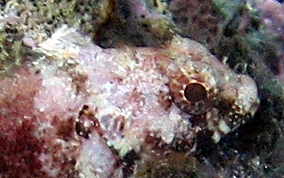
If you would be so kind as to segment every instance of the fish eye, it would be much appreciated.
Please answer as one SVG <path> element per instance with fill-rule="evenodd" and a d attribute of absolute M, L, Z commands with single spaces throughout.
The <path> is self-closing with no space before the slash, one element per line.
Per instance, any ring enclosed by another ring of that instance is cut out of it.
<path fill-rule="evenodd" d="M 187 85 L 184 90 L 184 95 L 187 100 L 191 102 L 197 102 L 203 100 L 207 98 L 207 92 L 206 88 L 202 85 L 198 83 L 191 83 Z"/>

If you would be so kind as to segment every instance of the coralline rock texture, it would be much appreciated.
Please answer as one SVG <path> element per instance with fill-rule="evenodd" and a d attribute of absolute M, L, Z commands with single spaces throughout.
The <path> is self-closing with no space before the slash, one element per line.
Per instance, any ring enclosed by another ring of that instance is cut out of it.
<path fill-rule="evenodd" d="M 22 37 L 27 42 L 39 43 L 50 37 L 53 31 L 65 23 L 88 35 L 95 41 L 104 46 L 114 46 L 122 41 L 140 46 L 153 45 L 158 46 L 163 42 L 172 38 L 174 31 L 174 25 L 166 2 L 159 0 L 129 0 L 125 1 L 119 0 L 92 0 L 88 1 L 80 0 L 61 0 L 63 1 L 53 0 L 42 1 L 34 0 L 8 0 L 0 2 L 0 73 L 5 72 L 13 65 L 21 65 L 22 60 L 22 56 L 25 56 L 25 48 L 22 43 Z"/>
<path fill-rule="evenodd" d="M 109 17 L 113 10 L 113 0 L 92 0 L 88 1 L 80 0 L 65 0 L 61 1 L 53 0 L 41 1 L 35 0 L 5 0 L 0 2 L 0 48 L 1 52 L 0 57 L 0 72 L 8 70 L 12 64 L 20 65 L 22 61 L 24 55 L 25 57 L 24 48 L 21 42 L 22 38 L 32 39 L 36 44 L 49 38 L 56 28 L 60 27 L 63 24 L 67 24 L 75 28 L 76 28 L 92 37 L 95 36 L 96 32 L 100 26 L 108 21 Z"/>
<path fill-rule="evenodd" d="M 174 24 L 172 20 L 172 16 L 168 9 L 168 5 L 165 1 L 159 0 L 129 0 L 125 1 L 118 0 L 116 1 L 118 13 L 121 19 L 126 22 L 127 30 L 128 34 L 132 34 L 134 38 L 140 37 L 143 44 L 154 46 L 152 45 L 159 45 L 163 42 L 170 39 L 174 34 Z"/>
<path fill-rule="evenodd" d="M 214 4 L 212 0 L 201 0 L 203 1 L 197 0 L 172 0 L 169 4 L 169 11 L 172 13 L 173 19 L 177 27 L 181 31 L 180 33 L 184 36 L 189 37 L 213 49 L 218 43 L 220 39 L 221 31 L 220 24 L 222 21 L 221 15 L 215 12 L 213 8 Z"/>
<path fill-rule="evenodd" d="M 253 116 L 258 107 L 259 101 L 254 81 L 248 76 L 236 74 L 225 65 L 220 62 L 200 44 L 192 40 L 176 36 L 170 41 L 164 44 L 162 48 L 131 47 L 123 46 L 118 49 L 104 49 L 93 44 L 89 38 L 82 35 L 71 28 L 63 26 L 46 41 L 35 46 L 31 46 L 32 50 L 40 56 L 26 62 L 24 67 L 12 69 L 6 76 L 1 77 L 0 86 L 0 142 L 0 176 L 5 177 L 123 177 L 138 174 L 145 175 L 136 162 L 143 163 L 158 158 L 163 160 L 168 153 L 180 148 L 184 150 L 187 154 L 195 151 L 195 143 L 201 135 L 217 143 L 221 136 L 235 129 L 249 118 Z M 186 166 L 177 166 L 176 169 L 183 172 Z M 170 163 L 179 157 L 171 156 Z M 129 160 L 129 154 L 134 156 Z"/>
<path fill-rule="evenodd" d="M 275 0 L 255 0 L 253 1 L 247 1 L 254 7 L 259 11 L 261 20 L 262 22 L 267 28 L 270 32 L 270 34 L 277 35 L 279 35 L 284 41 L 284 4 L 279 1 Z"/>
<path fill-rule="evenodd" d="M 276 69 L 271 68 L 273 72 L 277 75 L 278 75 L 278 79 L 283 82 L 284 80 L 284 44 L 283 46 L 284 40 L 284 6 L 283 2 L 274 0 L 255 0 L 253 1 L 248 1 L 249 4 L 258 11 L 260 20 L 262 25 L 265 27 L 266 34 L 268 34 L 266 38 L 267 38 L 265 43 L 269 45 L 273 48 L 274 48 L 275 54 L 275 55 L 274 59 L 268 59 L 267 62 L 271 67 L 270 63 L 277 64 Z"/>
<path fill-rule="evenodd" d="M 13 29 L 18 31 L 18 33 L 22 34 L 26 37 L 29 37 L 39 42 L 44 40 L 51 36 L 55 29 L 59 27 L 63 24 L 68 24 L 73 27 L 79 29 L 83 32 L 87 33 L 92 37 L 99 26 L 107 21 L 113 9 L 111 0 L 93 0 L 95 1 L 71 0 L 72 1 L 66 0 L 60 1 L 54 0 L 42 1 L 18 0 L 14 1 L 12 0 L 10 1 L 5 1 L 3 7 L 6 7 L 1 11 L 8 13 L 12 11 L 15 14 L 17 22 L 16 25 L 13 25 Z M 8 24 L 12 22 L 8 22 Z"/>

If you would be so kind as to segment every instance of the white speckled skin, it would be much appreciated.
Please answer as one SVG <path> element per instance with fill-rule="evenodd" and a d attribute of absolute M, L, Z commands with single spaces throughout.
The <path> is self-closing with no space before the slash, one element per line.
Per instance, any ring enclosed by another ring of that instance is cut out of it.
<path fill-rule="evenodd" d="M 68 115 L 76 115 L 82 107 L 87 105 L 89 110 L 94 116 L 100 128 L 100 136 L 105 139 L 107 145 L 113 147 L 122 157 L 132 150 L 139 153 L 148 135 L 158 138 L 166 144 L 171 144 L 175 137 L 182 135 L 187 139 L 189 143 L 193 141 L 198 131 L 208 131 L 215 142 L 219 141 L 221 135 L 226 134 L 244 122 L 246 118 L 253 116 L 257 109 L 259 102 L 256 85 L 250 77 L 236 74 L 213 56 L 199 43 L 176 36 L 169 42 L 159 49 L 153 48 L 146 48 L 122 47 L 118 49 L 103 49 L 91 43 L 89 39 L 80 35 L 72 29 L 63 27 L 49 39 L 33 49 L 44 56 L 44 60 L 33 62 L 37 69 L 41 71 L 42 85 L 34 100 L 38 112 L 51 118 L 58 113 L 68 113 Z M 191 90 L 201 97 L 185 96 L 184 90 L 188 86 L 192 86 Z M 78 166 L 84 178 L 84 171 L 79 165 L 83 165 L 82 159 Z M 92 169 L 96 169 L 96 165 L 104 166 L 95 162 Z M 112 160 L 108 154 L 107 160 Z M 96 146 L 99 150 L 103 147 Z M 187 99 L 192 98 L 194 102 Z M 85 172 L 85 176 L 90 174 Z M 81 157 L 85 156 L 83 152 Z"/>

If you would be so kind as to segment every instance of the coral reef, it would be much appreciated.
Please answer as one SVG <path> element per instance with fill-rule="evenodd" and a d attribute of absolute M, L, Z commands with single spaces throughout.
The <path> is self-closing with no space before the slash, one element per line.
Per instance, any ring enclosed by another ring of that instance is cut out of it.
<path fill-rule="evenodd" d="M 26 55 L 25 45 L 22 44 L 23 37 L 26 42 L 36 44 L 45 40 L 59 27 L 65 23 L 88 35 L 103 46 L 107 47 L 119 45 L 121 40 L 124 43 L 132 43 L 139 46 L 152 45 L 158 46 L 165 41 L 171 39 L 175 30 L 174 24 L 171 19 L 171 15 L 167 9 L 167 3 L 160 1 L 146 0 L 148 1 L 122 1 L 106 0 L 84 1 L 73 0 L 55 1 L 52 0 L 48 1 L 15 0 L 5 1 L 1 4 L 0 25 L 0 38 L 1 42 L 0 49 L 2 51 L 0 57 L 0 71 L 5 72 L 13 65 L 21 65 L 23 60 L 22 57 Z M 10 52 L 11 49 L 15 51 Z"/>
<path fill-rule="evenodd" d="M 281 82 L 282 80 L 283 82 L 284 70 L 283 64 L 284 58 L 284 48 L 283 44 L 284 40 L 284 7 L 283 3 L 273 0 L 261 0 L 257 1 L 253 1 L 249 3 L 253 8 L 259 12 L 260 20 L 262 24 L 265 28 L 265 33 L 268 34 L 267 37 L 268 44 L 272 46 L 275 50 L 276 59 L 272 60 L 274 59 L 267 60 L 267 63 L 277 63 L 277 65 L 276 69 L 271 68 L 273 72 L 277 75 Z M 273 60 L 273 62 L 270 61 Z"/>
<path fill-rule="evenodd" d="M 97 35 L 96 42 L 105 47 L 117 47 L 121 45 L 121 43 L 126 44 L 138 46 L 154 46 L 158 47 L 164 42 L 171 39 L 177 30 L 173 21 L 172 16 L 168 9 L 168 5 L 165 1 L 159 0 L 115 0 L 115 9 L 111 17 L 110 21 L 106 24 L 99 30 Z M 112 29 L 106 31 L 105 29 Z"/>
<path fill-rule="evenodd" d="M 168 10 L 167 3 L 161 0 L 147 0 L 143 1 L 139 0 L 130 0 L 125 4 L 128 8 L 130 16 L 126 17 L 126 22 L 131 24 L 128 24 L 129 28 L 128 33 L 135 33 L 143 37 L 144 44 L 148 44 L 155 45 L 155 43 L 159 44 L 164 41 L 169 39 L 173 36 L 174 32 L 174 24 L 172 20 L 170 12 Z M 118 3 L 122 3 L 119 0 Z"/>
<path fill-rule="evenodd" d="M 280 177 L 283 173 L 283 118 L 284 102 L 283 71 L 283 2 L 274 0 L 189 0 L 135 0 L 57 1 L 9 0 L 0 2 L 0 140 L 0 177 L 182 177 Z M 188 37 L 201 43 L 182 37 Z"/>
<path fill-rule="evenodd" d="M 271 35 L 279 35 L 283 40 L 284 38 L 284 7 L 283 3 L 279 2 L 275 0 L 257 0 L 250 2 L 249 0 L 248 2 L 250 5 L 251 6 L 255 8 L 259 11 L 261 20 L 263 24 L 267 27 L 267 30 L 269 30 Z"/>
<path fill-rule="evenodd" d="M 35 44 L 43 41 L 50 37 L 54 30 L 64 24 L 68 24 L 91 36 L 94 36 L 99 27 L 108 20 L 113 8 L 112 9 L 113 4 L 111 0 L 79 1 L 76 0 L 72 1 L 67 0 L 61 1 L 41 1 L 19 0 L 21 1 L 13 0 L 8 1 L 3 1 L 1 5 L 0 28 L 0 41 L 1 45 L 0 48 L 1 52 L 0 59 L 0 71 L 6 71 L 12 64 L 20 65 L 23 60 L 21 56 L 25 56 L 25 48 L 22 44 L 22 38 L 33 40 Z"/>
<path fill-rule="evenodd" d="M 210 49 L 214 49 L 218 43 L 220 39 L 221 33 L 221 28 L 220 28 L 222 20 L 222 16 L 220 14 L 216 13 L 214 9 L 214 5 L 212 0 L 193 0 L 189 1 L 183 0 L 174 0 L 169 2 L 169 10 L 173 15 L 173 19 L 176 25 L 179 30 L 179 34 L 183 36 L 188 37 L 200 42 L 205 45 Z"/>
<path fill-rule="evenodd" d="M 20 32 L 19 33 L 24 35 L 38 42 L 40 42 L 48 38 L 53 33 L 55 29 L 59 27 L 63 24 L 67 24 L 74 27 L 83 32 L 93 36 L 99 26 L 107 21 L 112 11 L 112 1 L 108 0 L 82 1 L 44 1 L 46 2 L 38 1 L 34 1 L 24 0 L 22 1 L 8 1 L 6 5 L 6 9 L 12 10 L 15 14 L 19 14 L 18 19 L 22 23 L 13 27 Z"/>

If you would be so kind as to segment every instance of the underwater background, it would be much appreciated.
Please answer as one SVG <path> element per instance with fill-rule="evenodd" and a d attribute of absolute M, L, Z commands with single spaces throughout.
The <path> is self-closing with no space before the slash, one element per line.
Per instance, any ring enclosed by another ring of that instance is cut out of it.
<path fill-rule="evenodd" d="M 187 177 L 191 178 L 208 177 L 217 178 L 284 177 L 284 122 L 283 118 L 284 100 L 284 2 L 275 0 L 59 0 L 0 0 L 0 177 L 81 177 Z"/>

